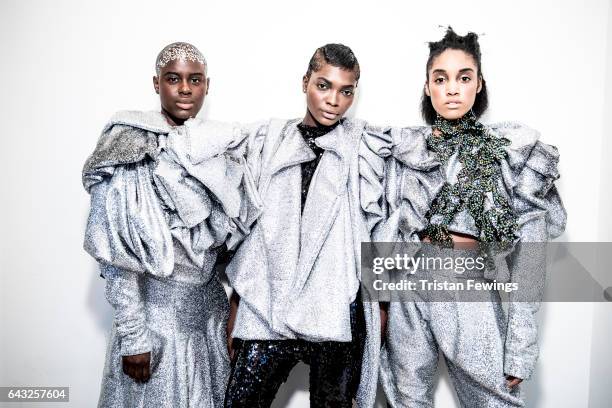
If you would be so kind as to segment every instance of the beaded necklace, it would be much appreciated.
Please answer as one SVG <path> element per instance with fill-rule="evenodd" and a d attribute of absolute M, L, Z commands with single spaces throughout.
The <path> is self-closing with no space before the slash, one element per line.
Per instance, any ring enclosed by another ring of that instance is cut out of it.
<path fill-rule="evenodd" d="M 508 139 L 491 134 L 483 124 L 478 121 L 471 110 L 459 120 L 447 120 L 438 115 L 434 124 L 432 134 L 427 140 L 427 147 L 436 154 L 442 163 L 446 164 L 451 156 L 458 151 L 458 159 L 463 166 L 457 175 L 457 182 L 453 184 L 446 182 L 434 200 L 427 215 L 428 225 L 423 233 L 433 242 L 450 248 L 454 245 L 448 229 L 456 215 L 466 209 L 473 218 L 479 233 L 479 242 L 509 244 L 514 241 L 518 227 L 517 218 L 504 195 L 499 192 L 499 181 L 501 177 L 500 163 L 507 155 L 503 147 L 511 144 Z M 486 209 L 486 196 L 491 197 L 494 205 Z M 433 216 L 441 221 L 432 223 Z"/>

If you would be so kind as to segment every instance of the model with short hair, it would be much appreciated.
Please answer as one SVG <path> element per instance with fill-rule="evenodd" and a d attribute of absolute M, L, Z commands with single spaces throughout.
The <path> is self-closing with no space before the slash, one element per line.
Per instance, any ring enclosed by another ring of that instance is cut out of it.
<path fill-rule="evenodd" d="M 128 111 L 116 113 L 104 129 L 94 152 L 87 161 L 83 170 L 83 184 L 91 196 L 91 209 L 87 225 L 84 248 L 99 262 L 102 274 L 106 281 L 106 296 L 115 313 L 106 359 L 99 402 L 99 407 L 141 407 L 196 408 L 222 406 L 229 370 L 225 327 L 229 309 L 226 295 L 213 270 L 216 258 L 216 247 L 226 242 L 230 247 L 240 240 L 258 214 L 259 204 L 256 191 L 248 188 L 250 179 L 244 163 L 230 153 L 244 140 L 242 131 L 232 125 L 195 118 L 202 106 L 210 85 L 205 58 L 194 46 L 186 43 L 173 43 L 164 48 L 157 58 L 153 83 L 161 103 L 161 112 Z"/>
<path fill-rule="evenodd" d="M 376 389 L 380 340 L 380 319 L 377 302 L 365 302 L 360 291 L 360 243 L 370 240 L 370 229 L 383 217 L 369 198 L 378 196 L 384 163 L 377 150 L 390 145 L 390 136 L 384 130 L 368 128 L 363 121 L 342 118 L 353 102 L 360 74 L 359 63 L 350 48 L 340 44 L 328 44 L 315 50 L 302 81 L 302 90 L 306 95 L 307 109 L 303 118 L 291 120 L 272 120 L 250 139 L 247 159 L 265 208 L 253 229 L 228 265 L 227 274 L 234 291 L 232 299 L 234 313 L 228 326 L 235 340 L 234 360 L 225 403 L 225 407 L 269 407 L 282 383 L 287 379 L 292 368 L 300 361 L 310 364 L 310 399 L 312 407 L 351 407 L 355 397 L 361 406 L 373 406 Z"/>
<path fill-rule="evenodd" d="M 430 291 L 417 291 L 415 301 L 390 303 L 386 343 L 382 351 L 381 378 L 390 406 L 417 408 L 432 407 L 439 352 L 444 356 L 454 388 L 462 407 L 522 407 L 524 403 L 520 396 L 518 384 L 532 375 L 538 355 L 536 313 L 543 284 L 543 255 L 531 257 L 529 243 L 535 246 L 561 235 L 565 227 L 566 214 L 553 181 L 559 177 L 557 148 L 540 142 L 538 132 L 518 123 L 483 124 L 478 120 L 487 107 L 487 91 L 482 69 L 480 49 L 477 34 L 458 35 L 449 27 L 442 41 L 430 42 L 421 112 L 428 126 L 405 128 L 402 143 L 406 145 L 427 145 L 429 152 L 423 161 L 438 167 L 437 176 L 420 183 L 415 181 L 420 168 L 395 159 L 389 159 L 386 173 L 388 186 L 385 197 L 391 209 L 386 228 L 397 232 L 394 240 L 432 242 L 424 250 L 430 256 L 455 256 L 452 248 L 462 247 L 462 254 L 478 255 L 478 243 L 498 247 L 503 252 L 485 252 L 489 257 L 485 267 L 463 275 L 454 270 L 417 271 L 414 276 L 430 276 L 451 281 L 473 279 L 483 282 L 512 282 L 529 285 L 509 294 L 508 315 L 504 315 L 499 293 L 494 290 L 480 292 L 480 301 L 464 301 L 458 292 L 449 291 L 443 299 Z M 431 197 L 433 202 L 417 213 L 410 204 L 416 200 L 427 201 Z M 524 296 L 526 290 L 535 296 Z"/>

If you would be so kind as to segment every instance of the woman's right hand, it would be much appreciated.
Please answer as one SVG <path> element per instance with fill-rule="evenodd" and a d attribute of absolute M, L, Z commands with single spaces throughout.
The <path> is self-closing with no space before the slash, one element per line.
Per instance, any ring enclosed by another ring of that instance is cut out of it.
<path fill-rule="evenodd" d="M 123 372 L 137 382 L 140 383 L 148 382 L 150 378 L 150 370 L 151 352 L 127 356 L 122 356 L 122 360 Z"/>

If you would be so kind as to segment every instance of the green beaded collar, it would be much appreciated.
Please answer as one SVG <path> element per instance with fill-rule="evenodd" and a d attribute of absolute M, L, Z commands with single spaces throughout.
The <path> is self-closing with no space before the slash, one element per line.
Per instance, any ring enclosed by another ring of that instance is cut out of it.
<path fill-rule="evenodd" d="M 453 154 L 458 151 L 458 159 L 463 166 L 457 176 L 457 182 L 451 185 L 447 181 L 435 198 L 427 215 L 428 225 L 423 232 L 432 242 L 452 248 L 453 244 L 448 228 L 456 215 L 466 209 L 473 218 L 479 233 L 478 240 L 482 242 L 509 244 L 515 240 L 517 229 L 517 218 L 507 200 L 499 190 L 499 181 L 501 177 L 500 162 L 507 157 L 504 147 L 511 143 L 508 139 L 492 135 L 485 126 L 477 120 L 471 111 L 458 120 L 447 120 L 438 115 L 434 124 L 432 134 L 427 140 L 427 145 L 430 150 L 436 153 L 440 161 L 445 164 Z M 485 208 L 486 198 L 489 193 L 495 203 L 490 209 Z M 436 222 L 431 222 L 435 216 Z"/>

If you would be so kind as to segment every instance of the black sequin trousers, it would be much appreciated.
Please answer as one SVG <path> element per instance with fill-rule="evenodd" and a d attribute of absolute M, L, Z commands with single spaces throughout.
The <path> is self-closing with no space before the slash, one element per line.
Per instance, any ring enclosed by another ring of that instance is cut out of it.
<path fill-rule="evenodd" d="M 287 379 L 294 366 L 301 361 L 310 366 L 310 408 L 351 408 L 359 384 L 365 337 L 365 322 L 362 302 L 358 293 L 357 300 L 350 305 L 352 342 L 310 342 L 302 340 L 239 340 L 225 399 L 225 408 L 266 408 L 270 407 L 279 388 Z"/>

